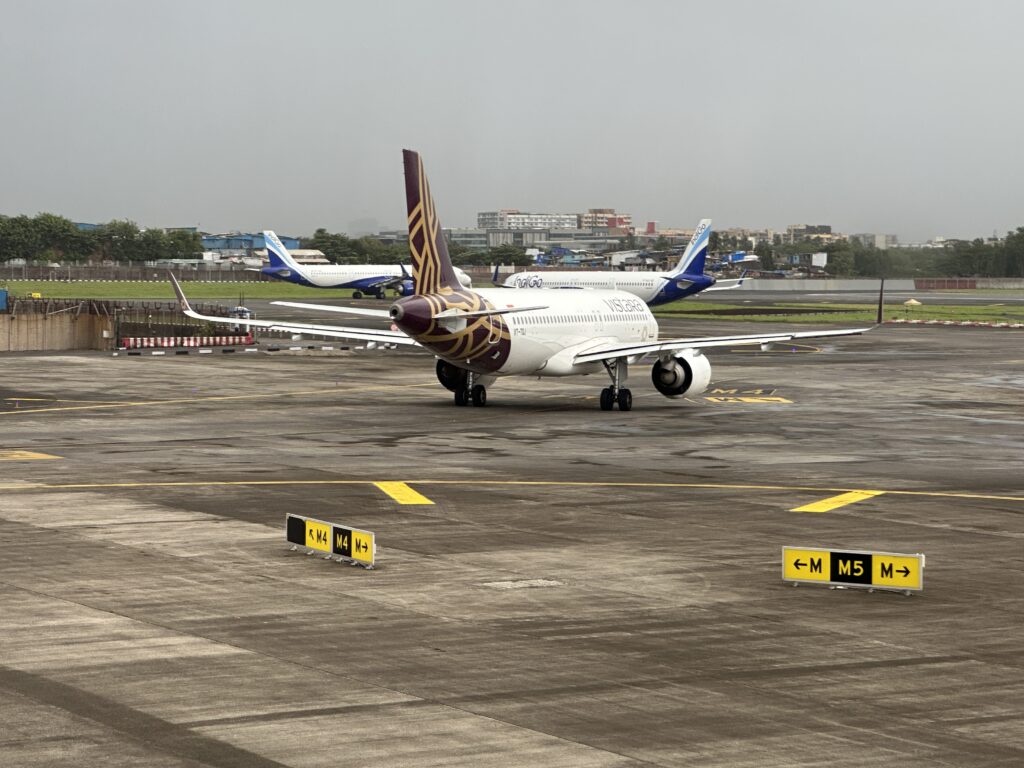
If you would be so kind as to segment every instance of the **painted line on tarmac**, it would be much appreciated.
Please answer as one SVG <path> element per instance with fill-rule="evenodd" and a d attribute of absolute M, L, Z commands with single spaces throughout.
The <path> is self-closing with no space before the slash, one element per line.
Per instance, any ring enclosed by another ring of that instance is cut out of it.
<path fill-rule="evenodd" d="M 405 505 L 433 505 L 434 502 L 413 489 L 404 482 L 384 481 L 372 484 L 385 493 L 400 504 Z"/>
<path fill-rule="evenodd" d="M 422 485 L 477 486 L 484 487 L 542 487 L 668 489 L 690 488 L 695 489 L 783 492 L 810 492 L 818 494 L 861 493 L 862 489 L 775 485 L 709 483 L 581 481 L 544 481 L 412 479 L 401 481 L 386 481 L 331 479 L 309 480 L 171 481 L 153 481 L 90 483 L 48 483 L 0 484 L 0 490 L 69 490 L 153 488 L 293 486 L 352 486 L 363 485 L 374 486 L 378 482 L 401 482 L 409 486 Z M 882 492 L 886 495 L 911 497 L 1003 501 L 1024 503 L 1024 496 L 1017 496 L 950 491 L 918 491 L 889 489 Z"/>
<path fill-rule="evenodd" d="M 823 349 L 815 346 L 803 344 L 796 344 L 788 342 L 774 342 L 772 347 L 767 350 L 761 350 L 757 348 L 745 348 L 729 349 L 730 352 L 736 354 L 766 354 L 821 353 Z"/>
<path fill-rule="evenodd" d="M 19 461 L 59 459 L 63 457 L 43 453 L 24 450 L 0 450 L 0 461 Z"/>
<path fill-rule="evenodd" d="M 146 401 L 105 402 L 86 405 L 18 409 L 0 412 L 0 417 L 13 414 L 22 415 L 44 413 L 136 407 L 145 407 L 243 400 L 269 399 L 331 393 L 345 393 L 429 387 L 437 386 L 434 381 L 429 383 L 401 385 L 382 385 L 362 386 L 345 388 L 341 387 L 313 390 L 282 392 L 266 392 L 248 395 L 230 395 Z"/>
<path fill-rule="evenodd" d="M 799 512 L 822 513 L 826 512 L 886 493 L 885 491 L 873 490 L 863 490 L 861 491 L 854 491 L 825 499 L 791 509 L 792 512 Z"/>

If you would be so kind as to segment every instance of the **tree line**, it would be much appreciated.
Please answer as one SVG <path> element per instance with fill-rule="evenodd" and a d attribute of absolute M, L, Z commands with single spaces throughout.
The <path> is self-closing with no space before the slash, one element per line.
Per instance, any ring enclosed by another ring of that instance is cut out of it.
<path fill-rule="evenodd" d="M 0 216 L 0 262 L 18 259 L 28 262 L 81 263 L 101 261 L 132 262 L 198 258 L 203 250 L 201 236 L 195 232 L 184 230 L 141 229 L 136 223 L 126 220 L 116 220 L 88 229 L 81 229 L 67 218 L 49 213 L 42 213 L 35 216 Z M 300 238 L 302 248 L 319 249 L 334 264 L 371 263 L 380 264 L 409 263 L 410 257 L 407 242 L 387 244 L 372 236 L 354 238 L 320 228 L 310 237 Z M 474 250 L 452 243 L 449 250 L 454 263 L 459 266 L 496 263 L 514 263 L 521 266 L 529 262 L 524 249 L 508 245 L 482 250 Z"/>
<path fill-rule="evenodd" d="M 112 221 L 92 229 L 81 229 L 68 219 L 50 213 L 41 213 L 34 217 L 23 216 L 0 216 L 0 261 L 23 259 L 28 262 L 79 263 L 93 261 L 141 262 L 168 259 L 194 259 L 203 250 L 199 233 L 181 230 L 141 229 L 132 221 Z"/>
<path fill-rule="evenodd" d="M 882 250 L 855 240 L 839 241 L 825 245 L 809 242 L 782 245 L 760 242 L 753 249 L 750 242 L 712 232 L 710 251 L 750 250 L 758 256 L 762 267 L 769 270 L 788 266 L 788 255 L 825 251 L 828 255 L 827 273 L 844 277 L 1024 277 L 1024 227 L 1020 227 L 1000 241 L 971 240 L 950 240 L 944 248 L 923 249 L 903 248 Z M 142 229 L 132 221 L 115 220 L 84 231 L 64 217 L 43 212 L 33 217 L 0 215 L 0 262 L 19 258 L 31 262 L 78 263 L 92 261 L 138 262 L 197 258 L 202 251 L 201 236 L 194 231 L 180 230 Z M 320 228 L 311 237 L 301 238 L 302 247 L 321 250 L 331 263 L 409 263 L 408 247 L 405 241 L 387 244 L 372 236 L 354 238 Z M 524 249 L 510 244 L 476 250 L 452 242 L 448 248 L 454 263 L 459 266 L 487 265 L 496 263 L 526 266 L 531 262 Z"/>

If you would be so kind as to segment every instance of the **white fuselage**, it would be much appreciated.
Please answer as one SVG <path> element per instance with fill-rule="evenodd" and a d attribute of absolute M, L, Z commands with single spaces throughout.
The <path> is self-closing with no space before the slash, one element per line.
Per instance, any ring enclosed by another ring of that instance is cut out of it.
<path fill-rule="evenodd" d="M 508 276 L 503 285 L 508 288 L 563 288 L 567 289 L 580 288 L 625 291 L 639 298 L 646 303 L 651 302 L 665 286 L 667 282 L 662 276 L 649 272 L 596 271 L 592 272 L 543 271 L 518 273 Z"/>
<path fill-rule="evenodd" d="M 543 306 L 547 308 L 502 315 L 512 338 L 509 356 L 497 375 L 533 374 L 540 376 L 562 376 L 591 373 L 602 370 L 601 363 L 573 364 L 573 358 L 580 353 L 608 343 L 655 341 L 658 337 L 658 324 L 645 302 L 628 292 L 611 290 L 557 291 L 542 289 L 523 289 L 512 291 L 496 288 L 476 291 L 496 308 Z"/>
<path fill-rule="evenodd" d="M 359 265 L 321 265 L 301 264 L 298 271 L 313 286 L 326 288 L 356 286 L 362 281 L 371 281 L 381 278 L 391 277 L 396 278 L 409 277 L 409 272 L 403 272 L 402 267 L 396 264 L 389 265 L 373 264 Z M 455 271 L 460 283 L 465 287 L 471 287 L 471 279 L 464 271 L 456 267 Z"/>

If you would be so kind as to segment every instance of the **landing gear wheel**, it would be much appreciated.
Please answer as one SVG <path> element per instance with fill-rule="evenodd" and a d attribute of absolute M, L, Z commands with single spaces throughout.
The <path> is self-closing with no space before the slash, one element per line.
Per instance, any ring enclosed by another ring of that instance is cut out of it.
<path fill-rule="evenodd" d="M 620 411 L 629 411 L 632 407 L 632 397 L 630 389 L 620 389 L 617 399 Z"/>
<path fill-rule="evenodd" d="M 473 386 L 471 393 L 472 404 L 477 407 L 482 407 L 486 405 L 487 399 L 486 388 L 482 385 L 478 384 Z"/>
<path fill-rule="evenodd" d="M 601 410 L 606 411 L 612 410 L 615 400 L 612 388 L 608 387 L 601 390 L 600 399 L 600 406 Z"/>
<path fill-rule="evenodd" d="M 455 389 L 454 396 L 455 406 L 465 406 L 468 404 L 470 397 L 470 391 L 464 388 Z"/>
<path fill-rule="evenodd" d="M 362 292 L 358 290 L 354 290 L 352 296 L 353 299 L 361 299 L 363 296 Z"/>

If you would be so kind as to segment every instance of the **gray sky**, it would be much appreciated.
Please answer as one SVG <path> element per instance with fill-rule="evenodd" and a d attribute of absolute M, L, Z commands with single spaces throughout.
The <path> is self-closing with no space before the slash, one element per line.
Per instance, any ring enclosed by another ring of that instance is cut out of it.
<path fill-rule="evenodd" d="M 784 228 L 789 223 L 830 223 L 840 231 L 898 233 L 904 242 L 935 236 L 980 236 L 1024 226 L 1024 98 L 1024 2 L 932 0 L 720 0 L 716 2 L 451 0 L 354 2 L 187 0 L 0 0 L 0 214 L 54 212 L 82 222 L 129 218 L 144 226 L 200 226 L 207 231 L 273 229 L 307 235 L 320 225 L 336 232 L 369 218 L 383 227 L 404 227 L 401 148 L 422 152 L 444 226 L 474 226 L 476 211 L 505 207 L 562 213 L 611 206 L 666 226 L 690 226 L 706 215 L 717 225 Z"/>

